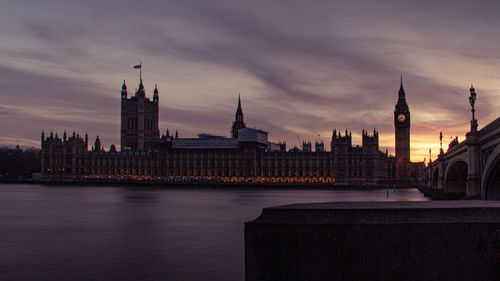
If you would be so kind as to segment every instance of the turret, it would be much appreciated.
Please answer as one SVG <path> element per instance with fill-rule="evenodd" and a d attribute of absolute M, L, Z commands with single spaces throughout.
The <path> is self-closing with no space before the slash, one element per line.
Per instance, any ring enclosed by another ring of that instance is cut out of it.
<path fill-rule="evenodd" d="M 378 133 L 375 128 L 373 131 L 373 135 L 369 135 L 368 131 L 367 131 L 363 129 L 362 140 L 362 146 L 364 147 L 367 145 L 376 145 L 378 150 L 378 144 L 379 140 Z"/>
<path fill-rule="evenodd" d="M 305 152 L 312 152 L 312 146 L 310 141 L 306 142 L 307 141 L 303 141 L 302 146 L 302 151 Z"/>
<path fill-rule="evenodd" d="M 157 84 L 155 84 L 154 94 L 153 97 L 153 101 L 156 103 L 158 103 L 159 98 L 158 93 Z"/>
<path fill-rule="evenodd" d="M 145 92 L 144 87 L 142 82 L 142 78 L 140 81 L 139 87 L 136 93 L 136 97 L 137 96 L 145 97 Z"/>
<path fill-rule="evenodd" d="M 127 99 L 127 88 L 125 82 L 125 80 L 123 80 L 123 82 L 121 94 L 122 99 Z"/>
<path fill-rule="evenodd" d="M 315 152 L 322 152 L 326 151 L 324 149 L 324 142 L 321 140 L 320 142 L 316 141 L 315 142 Z"/>
<path fill-rule="evenodd" d="M 97 150 L 97 152 L 101 151 L 101 143 L 98 135 L 96 138 L 94 148 L 96 152 Z"/>

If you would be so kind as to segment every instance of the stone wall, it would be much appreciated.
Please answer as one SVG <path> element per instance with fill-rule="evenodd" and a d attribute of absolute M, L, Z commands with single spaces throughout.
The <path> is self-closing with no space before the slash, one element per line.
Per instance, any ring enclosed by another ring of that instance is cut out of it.
<path fill-rule="evenodd" d="M 500 276 L 499 248 L 500 214 L 500 202 L 470 201 L 440 201 L 438 202 L 388 202 L 299 204 L 265 209 L 259 218 L 245 224 L 245 247 L 246 281 L 261 280 L 397 280 L 498 280 Z"/>

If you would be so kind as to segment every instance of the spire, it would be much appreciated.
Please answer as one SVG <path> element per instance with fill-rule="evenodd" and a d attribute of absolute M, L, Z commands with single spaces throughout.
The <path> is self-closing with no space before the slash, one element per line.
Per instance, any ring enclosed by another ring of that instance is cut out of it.
<path fill-rule="evenodd" d="M 241 104 L 241 98 L 239 94 L 238 101 L 238 105 L 237 110 L 235 116 L 235 120 L 238 121 L 243 121 L 243 114 Z"/>
<path fill-rule="evenodd" d="M 402 74 L 401 77 L 400 88 L 398 94 L 400 100 L 405 100 L 405 92 L 403 87 Z"/>
<path fill-rule="evenodd" d="M 238 99 L 238 106 L 235 115 L 235 119 L 232 126 L 231 130 L 231 134 L 232 138 L 237 139 L 238 137 L 238 131 L 241 129 L 246 128 L 246 126 L 243 120 L 244 119 L 243 114 L 241 103 L 241 97 L 239 94 Z"/>
<path fill-rule="evenodd" d="M 406 97 L 405 90 L 404 91 L 402 76 L 401 77 L 400 84 L 400 88 L 398 94 L 398 100 L 396 106 L 396 110 L 399 112 L 404 111 L 408 111 L 409 109 L 406 101 Z"/>

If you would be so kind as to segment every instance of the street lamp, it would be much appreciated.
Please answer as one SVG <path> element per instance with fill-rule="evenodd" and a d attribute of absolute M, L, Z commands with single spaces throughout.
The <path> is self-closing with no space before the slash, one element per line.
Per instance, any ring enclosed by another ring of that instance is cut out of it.
<path fill-rule="evenodd" d="M 471 111 L 472 111 L 471 130 L 473 132 L 477 131 L 478 124 L 476 119 L 475 118 L 475 111 L 474 104 L 475 106 L 476 96 L 477 96 L 474 88 L 472 84 L 471 83 L 470 93 L 469 102 L 472 108 Z"/>
<path fill-rule="evenodd" d="M 442 148 L 442 143 L 443 135 L 441 130 L 440 135 L 440 154 L 444 154 L 444 152 Z"/>

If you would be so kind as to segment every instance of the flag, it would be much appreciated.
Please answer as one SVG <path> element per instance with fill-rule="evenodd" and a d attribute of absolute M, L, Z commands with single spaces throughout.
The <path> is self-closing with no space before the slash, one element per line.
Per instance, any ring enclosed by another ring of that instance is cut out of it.
<path fill-rule="evenodd" d="M 137 69 L 142 69 L 142 64 L 138 64 L 140 65 L 136 65 L 132 68 Z"/>

